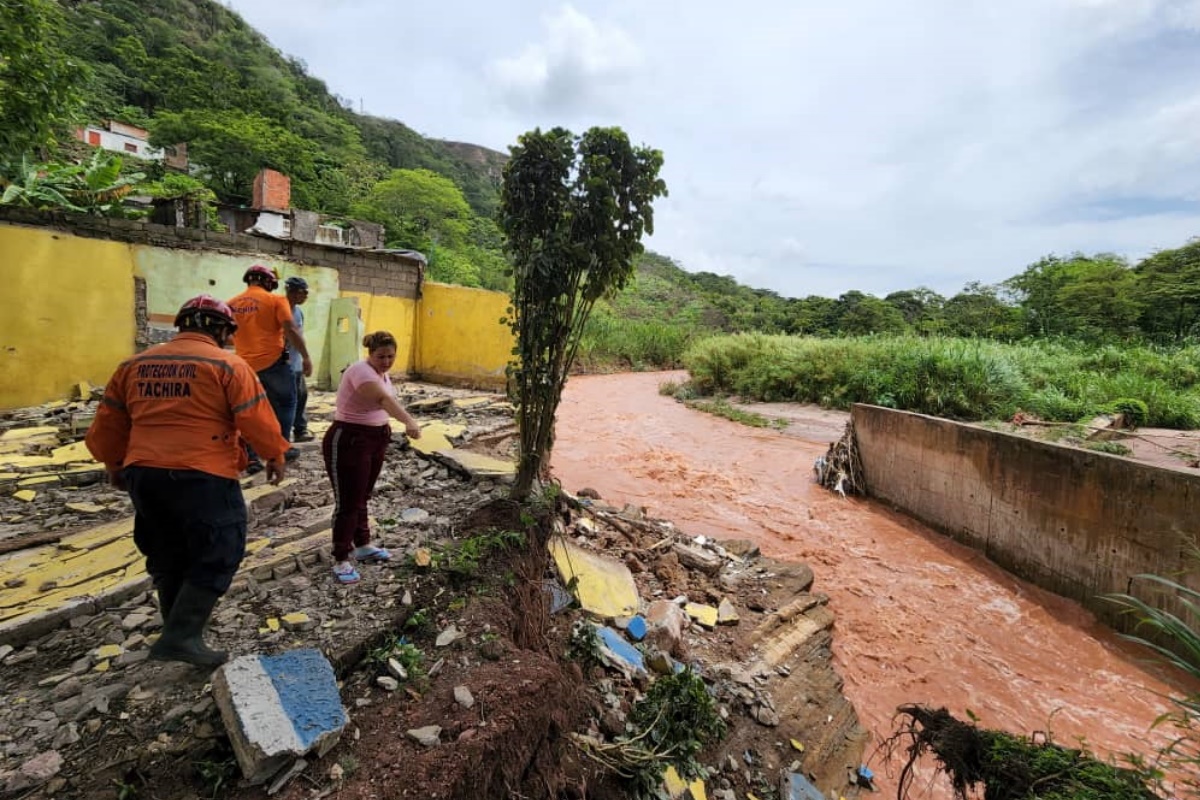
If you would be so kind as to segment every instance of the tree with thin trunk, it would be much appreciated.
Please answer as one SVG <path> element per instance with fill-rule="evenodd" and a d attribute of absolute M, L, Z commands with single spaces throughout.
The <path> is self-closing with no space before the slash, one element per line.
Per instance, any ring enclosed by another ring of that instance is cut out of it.
<path fill-rule="evenodd" d="M 563 128 L 530 131 L 519 138 L 504 169 L 499 220 L 513 264 L 514 284 L 508 322 L 515 335 L 514 361 L 508 367 L 509 386 L 516 403 L 520 446 L 518 470 L 512 493 L 514 500 L 528 499 L 536 480 L 544 477 L 553 443 L 555 414 L 587 319 L 597 299 L 623 289 L 634 273 L 634 258 L 643 251 L 642 236 L 653 232 L 653 199 L 666 194 L 666 185 L 658 176 L 663 157 L 659 150 L 632 146 L 622 129 L 595 127 L 578 136 Z"/>

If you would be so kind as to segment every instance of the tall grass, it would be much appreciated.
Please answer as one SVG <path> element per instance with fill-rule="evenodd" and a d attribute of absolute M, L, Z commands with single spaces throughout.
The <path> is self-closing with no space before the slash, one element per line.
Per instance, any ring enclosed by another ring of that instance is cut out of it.
<path fill-rule="evenodd" d="M 689 326 L 652 319 L 621 319 L 605 313 L 593 313 L 585 326 L 578 355 L 581 365 L 593 369 L 607 367 L 621 369 L 672 369 L 681 367 L 683 354 L 696 337 L 695 329 Z"/>
<path fill-rule="evenodd" d="M 1116 400 L 1139 399 L 1148 407 L 1147 425 L 1188 429 L 1200 428 L 1200 347 L 1166 350 L 1147 347 L 1093 347 L 1050 340 L 1013 345 L 990 341 L 953 338 L 879 337 L 824 339 L 746 334 L 708 339 L 694 343 L 681 358 L 701 393 L 731 393 L 758 400 L 810 402 L 841 409 L 862 402 L 966 420 L 1004 419 L 1021 409 L 1052 421 L 1070 422 L 1109 410 Z"/>

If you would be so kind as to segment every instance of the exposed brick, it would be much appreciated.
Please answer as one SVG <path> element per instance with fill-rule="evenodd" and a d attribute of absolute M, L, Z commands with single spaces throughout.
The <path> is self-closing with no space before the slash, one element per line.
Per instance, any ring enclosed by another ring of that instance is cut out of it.
<path fill-rule="evenodd" d="M 279 211 L 288 211 L 290 207 L 290 179 L 285 175 L 272 169 L 264 168 L 255 177 L 252 190 L 253 196 L 252 207 L 256 209 Z"/>

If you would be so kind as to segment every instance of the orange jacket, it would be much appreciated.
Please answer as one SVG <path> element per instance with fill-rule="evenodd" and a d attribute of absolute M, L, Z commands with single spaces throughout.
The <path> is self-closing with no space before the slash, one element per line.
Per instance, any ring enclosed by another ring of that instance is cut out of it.
<path fill-rule="evenodd" d="M 293 324 L 293 313 L 286 297 L 269 293 L 262 286 L 252 285 L 244 292 L 228 301 L 238 327 L 232 340 L 237 354 L 246 360 L 255 372 L 263 371 L 281 359 L 286 345 L 285 328 Z"/>
<path fill-rule="evenodd" d="M 121 364 L 107 384 L 105 394 L 85 439 L 88 450 L 110 470 L 131 465 L 198 471 L 235 479 L 246 466 L 246 457 L 240 442 L 239 430 L 263 459 L 272 460 L 283 455 L 289 446 L 257 376 L 243 359 L 220 348 L 210 336 L 196 332 L 180 332 L 169 342 L 151 348 Z"/>

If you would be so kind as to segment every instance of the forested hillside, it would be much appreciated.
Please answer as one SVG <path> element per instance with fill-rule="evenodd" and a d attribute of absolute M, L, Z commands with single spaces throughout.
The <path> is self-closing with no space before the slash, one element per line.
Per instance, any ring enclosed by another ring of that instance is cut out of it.
<path fill-rule="evenodd" d="M 65 144 L 72 125 L 114 119 L 145 126 L 159 146 L 186 141 L 204 186 L 183 175 L 164 176 L 158 165 L 125 163 L 125 172 L 142 171 L 139 193 L 163 196 L 202 189 L 223 202 L 246 203 L 254 174 L 265 165 L 291 175 L 295 206 L 385 223 L 389 245 L 418 249 L 429 255 L 432 279 L 507 290 L 507 266 L 494 216 L 505 155 L 473 145 L 428 139 L 398 121 L 355 113 L 350 102 L 336 96 L 297 59 L 280 52 L 236 14 L 213 0 L 23 0 L 0 6 L 0 185 L 8 202 L 62 206 L 62 186 L 41 186 L 56 176 L 89 183 L 82 199 L 110 198 L 120 193 L 93 190 L 111 171 L 102 163 L 63 172 L 56 163 L 21 163 L 67 161 L 69 153 L 53 149 L 53 133 Z M 646 253 L 633 286 L 597 309 L 582 355 L 596 362 L 665 366 L 675 364 L 689 343 L 712 334 L 752 331 L 823 336 L 903 333 L 981 337 L 1008 340 L 1051 337 L 1106 342 L 1135 340 L 1169 344 L 1193 338 L 1200 324 L 1200 244 L 1191 243 L 1132 264 L 1111 254 L 1048 256 L 991 286 L 976 282 L 947 297 L 920 286 L 879 297 L 853 290 L 836 297 L 788 298 L 711 273 L 690 273 L 667 257 Z M 120 207 L 109 200 L 81 204 L 94 213 L 120 213 Z"/>

